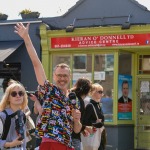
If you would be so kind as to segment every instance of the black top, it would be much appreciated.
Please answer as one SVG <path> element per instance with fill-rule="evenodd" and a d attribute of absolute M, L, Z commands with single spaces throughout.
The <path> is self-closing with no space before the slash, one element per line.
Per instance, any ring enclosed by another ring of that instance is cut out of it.
<path fill-rule="evenodd" d="M 77 96 L 80 103 L 80 109 L 79 109 L 81 113 L 81 118 L 80 122 L 82 123 L 83 118 L 84 113 L 85 109 L 85 106 L 84 101 L 81 97 Z M 81 140 L 80 135 L 80 133 L 78 133 L 76 134 L 73 130 L 72 137 L 72 138 L 79 139 Z M 83 130 L 84 132 L 85 126 L 83 124 L 82 125 L 81 133 Z"/>
<path fill-rule="evenodd" d="M 83 118 L 83 124 L 88 126 L 92 126 L 92 123 L 96 123 L 97 118 L 96 117 L 92 104 L 93 104 L 97 113 L 99 119 L 102 119 L 102 125 L 104 125 L 104 117 L 103 113 L 101 109 L 100 103 L 99 102 L 95 102 L 95 101 L 91 99 L 89 104 L 86 106 L 85 111 Z"/>
<path fill-rule="evenodd" d="M 118 101 L 120 103 L 125 103 L 124 100 L 123 96 L 121 96 Z M 129 102 L 133 101 L 129 98 L 127 99 L 128 101 Z"/>

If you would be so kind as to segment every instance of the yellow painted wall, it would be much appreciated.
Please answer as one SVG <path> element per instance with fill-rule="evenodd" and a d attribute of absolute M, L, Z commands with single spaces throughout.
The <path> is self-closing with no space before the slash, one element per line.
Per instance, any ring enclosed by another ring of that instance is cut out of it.
<path fill-rule="evenodd" d="M 50 40 L 53 37 L 61 37 L 82 36 L 88 36 L 101 35 L 122 34 L 135 34 L 146 33 L 150 33 L 150 25 L 135 25 L 130 27 L 130 29 L 124 30 L 121 29 L 121 26 L 105 27 L 95 27 L 79 28 L 75 28 L 73 32 L 67 32 L 64 30 L 47 30 L 45 24 L 42 24 L 40 27 L 41 42 L 42 50 L 42 61 L 44 68 L 46 72 L 46 75 L 51 82 L 52 78 L 52 63 L 51 54 L 62 54 L 65 52 L 71 54 L 78 53 L 89 53 L 94 52 L 94 54 L 98 52 L 98 53 L 102 52 L 102 54 L 105 50 L 105 53 L 114 53 L 115 62 L 114 67 L 114 90 L 115 88 L 114 95 L 114 99 L 117 99 L 118 93 L 118 62 L 119 52 L 131 52 L 133 53 L 132 66 L 135 68 L 132 70 L 133 82 L 133 86 L 132 90 L 136 88 L 136 80 L 138 65 L 138 54 L 149 54 L 150 56 L 150 47 L 149 45 L 145 46 L 128 46 L 124 47 L 120 46 L 116 47 L 108 47 L 84 48 L 79 48 L 55 49 L 51 49 L 51 45 Z M 133 115 L 132 120 L 118 120 L 117 116 L 118 110 L 118 104 L 116 100 L 113 105 L 114 118 L 112 123 L 106 123 L 109 124 L 115 124 L 113 125 L 122 124 L 133 124 L 135 123 L 136 115 L 136 102 L 133 103 Z M 135 99 L 136 98 L 136 94 L 133 90 L 133 98 Z M 94 61 L 92 64 L 93 65 Z"/>

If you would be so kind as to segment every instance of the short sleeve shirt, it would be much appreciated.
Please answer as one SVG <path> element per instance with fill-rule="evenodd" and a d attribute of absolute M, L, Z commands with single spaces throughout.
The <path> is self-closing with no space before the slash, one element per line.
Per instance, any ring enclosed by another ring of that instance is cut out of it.
<path fill-rule="evenodd" d="M 72 141 L 71 136 L 73 129 L 73 119 L 71 115 L 71 111 L 73 107 L 71 104 L 71 102 L 63 93 L 60 89 L 53 84 L 46 80 L 44 86 L 39 86 L 39 101 L 43 103 L 42 108 L 43 106 L 43 111 L 41 116 L 37 123 L 36 131 L 37 135 L 43 137 L 52 139 L 64 144 L 69 147 L 72 147 Z"/>

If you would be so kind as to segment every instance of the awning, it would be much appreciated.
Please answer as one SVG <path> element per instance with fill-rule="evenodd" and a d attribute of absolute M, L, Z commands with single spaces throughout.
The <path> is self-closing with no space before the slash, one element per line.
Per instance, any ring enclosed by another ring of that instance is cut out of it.
<path fill-rule="evenodd" d="M 0 62 L 2 62 L 16 50 L 23 44 L 23 41 L 0 41 Z"/>

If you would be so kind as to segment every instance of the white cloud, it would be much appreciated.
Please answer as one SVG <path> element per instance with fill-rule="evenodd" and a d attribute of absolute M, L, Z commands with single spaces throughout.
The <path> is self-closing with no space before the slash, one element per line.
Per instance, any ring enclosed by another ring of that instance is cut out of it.
<path fill-rule="evenodd" d="M 137 2 L 145 6 L 145 8 L 146 6 L 149 11 L 150 9 L 150 0 L 136 0 Z"/>

